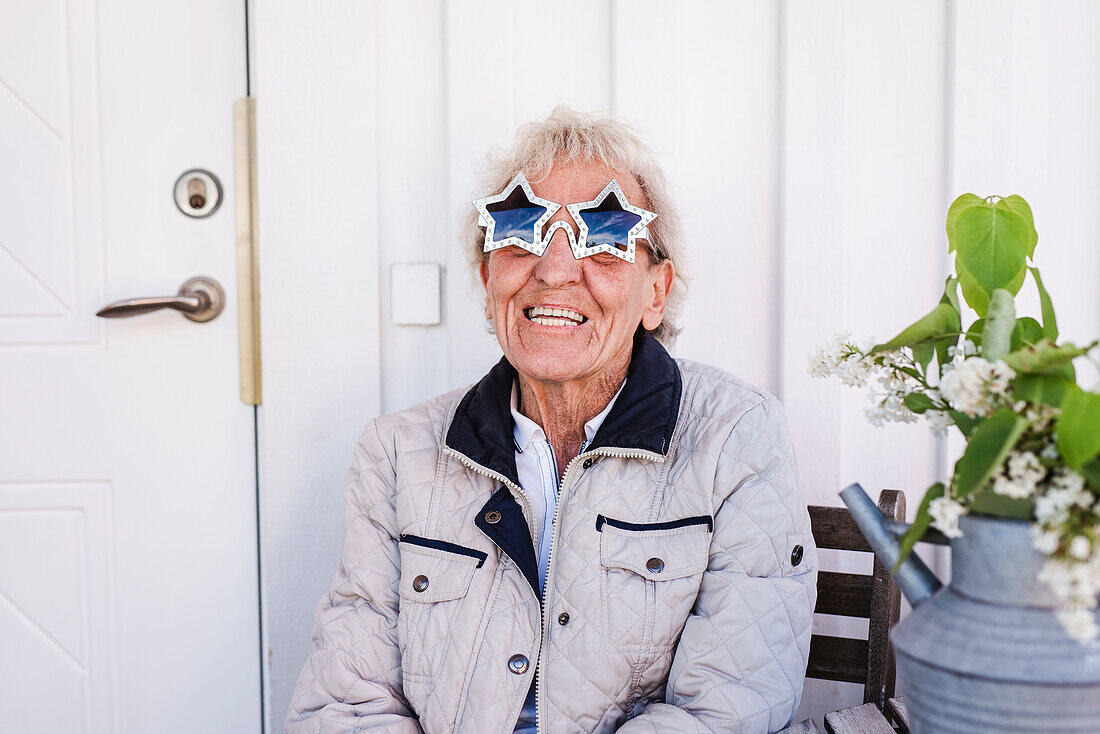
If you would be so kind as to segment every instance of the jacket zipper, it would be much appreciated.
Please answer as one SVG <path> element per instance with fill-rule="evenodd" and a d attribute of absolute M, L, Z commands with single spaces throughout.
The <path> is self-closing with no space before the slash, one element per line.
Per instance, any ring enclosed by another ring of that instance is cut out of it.
<path fill-rule="evenodd" d="M 542 720 L 541 671 L 545 666 L 547 642 L 549 637 L 547 610 L 547 600 L 552 589 L 553 565 L 553 554 L 558 534 L 557 520 L 565 498 L 565 491 L 572 469 L 578 461 L 596 456 L 603 456 L 621 458 L 640 458 L 662 463 L 666 460 L 664 456 L 648 450 L 603 447 L 580 453 L 569 462 L 564 473 L 560 479 L 558 489 L 558 499 L 555 506 L 547 565 L 547 575 L 540 606 L 541 631 L 539 641 L 539 649 L 535 672 L 536 717 L 536 732 L 543 732 Z M 458 459 L 466 466 L 475 472 L 501 482 L 513 490 L 514 494 L 519 496 L 526 509 L 526 517 L 529 527 L 533 519 L 533 510 L 529 501 L 522 489 L 508 478 L 479 464 L 463 454 L 445 445 L 444 452 Z"/>
<path fill-rule="evenodd" d="M 662 455 L 641 449 L 598 448 L 577 455 L 567 465 L 566 469 L 559 482 L 558 497 L 555 507 L 548 555 L 546 580 L 543 591 L 543 602 L 540 606 L 542 626 L 540 637 L 540 649 L 535 671 L 536 718 L 536 732 L 540 733 L 545 731 L 541 723 L 543 706 L 541 691 L 541 677 L 540 672 L 544 669 L 547 652 L 549 635 L 547 606 L 552 588 L 554 550 L 556 543 L 558 525 L 557 520 L 565 500 L 565 492 L 572 469 L 579 460 L 596 456 L 605 456 L 627 458 L 643 458 L 663 463 L 665 459 Z"/>

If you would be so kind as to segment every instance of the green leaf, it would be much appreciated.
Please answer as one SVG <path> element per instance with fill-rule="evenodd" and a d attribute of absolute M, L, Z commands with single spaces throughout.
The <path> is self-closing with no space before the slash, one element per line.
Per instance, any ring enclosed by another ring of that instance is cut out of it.
<path fill-rule="evenodd" d="M 964 413 L 953 410 L 948 410 L 949 415 L 966 438 L 970 438 L 979 425 L 986 419 L 983 418 L 971 417 Z"/>
<path fill-rule="evenodd" d="M 956 497 L 961 500 L 983 487 L 1014 446 L 1028 424 L 1027 420 L 1008 409 L 1003 409 L 995 413 L 980 424 L 971 436 L 963 455 L 956 464 L 953 482 L 956 490 Z"/>
<path fill-rule="evenodd" d="M 930 527 L 932 518 L 929 509 L 932 500 L 944 496 L 945 488 L 942 483 L 937 483 L 928 488 L 919 506 L 913 522 L 899 540 L 899 559 L 890 573 L 896 574 L 901 564 L 912 550 L 916 542 L 920 540 Z"/>
<path fill-rule="evenodd" d="M 1074 385 L 1069 385 L 1061 404 L 1061 414 L 1058 419 L 1056 428 L 1058 447 L 1067 464 L 1075 469 L 1079 469 L 1100 453 L 1100 394 L 1087 392 Z"/>
<path fill-rule="evenodd" d="M 1026 400 L 1036 403 L 1044 403 L 1056 407 L 1060 406 L 1067 388 L 1072 383 L 1068 381 L 1061 374 L 1049 373 L 1029 374 L 1025 373 L 1017 376 L 1012 385 L 1012 392 L 1015 400 Z"/>
<path fill-rule="evenodd" d="M 1026 270 L 1026 259 L 1033 250 L 1037 238 L 1026 202 L 1018 196 L 1010 196 L 993 203 L 985 200 L 976 201 L 976 197 L 960 197 L 948 212 L 948 234 L 951 248 L 957 252 L 955 265 L 966 302 L 983 317 L 994 289 L 1003 288 L 1015 295 L 1023 281 Z"/>
<path fill-rule="evenodd" d="M 1030 317 L 1021 317 L 1017 319 L 1011 335 L 1011 345 L 1010 350 L 1015 351 L 1023 347 L 1028 346 L 1035 345 L 1044 338 L 1043 328 L 1038 321 Z"/>
<path fill-rule="evenodd" d="M 1027 519 L 1032 519 L 1034 510 L 1034 501 L 1030 499 L 1017 499 L 998 494 L 988 488 L 975 494 L 969 504 L 969 508 L 972 513 L 1008 518 Z"/>
<path fill-rule="evenodd" d="M 1029 258 L 1034 257 L 1034 250 L 1037 243 L 1038 236 L 1034 226 L 1032 211 L 1026 200 L 1015 194 L 1001 199 L 996 206 L 1002 206 L 1020 216 L 1022 220 L 1026 223 L 1028 230 L 1028 243 L 1027 254 Z"/>
<path fill-rule="evenodd" d="M 1010 349 L 1011 336 L 1016 324 L 1015 310 L 1013 296 L 1008 291 L 998 287 L 992 293 L 990 304 L 983 331 L 983 347 L 982 356 L 989 361 L 995 361 L 1008 353 Z"/>
<path fill-rule="evenodd" d="M 920 392 L 907 393 L 903 399 L 903 403 L 907 408 L 915 413 L 922 414 L 928 410 L 936 407 L 935 403 L 926 395 Z"/>
<path fill-rule="evenodd" d="M 974 309 L 980 316 L 985 317 L 988 306 L 988 302 L 993 289 L 984 284 L 961 265 L 957 258 L 956 263 L 956 269 L 964 298 L 970 307 Z M 1011 277 L 1003 287 L 1013 294 L 1018 292 L 1025 278 L 1027 270 L 1022 265 L 1015 275 Z"/>
<path fill-rule="evenodd" d="M 952 333 L 957 335 L 961 328 L 960 315 L 949 303 L 940 302 L 934 309 L 890 340 L 873 348 L 870 353 L 874 354 L 879 352 L 893 350 L 903 346 L 912 346 L 925 342 L 931 343 Z"/>
<path fill-rule="evenodd" d="M 959 329 L 954 329 L 958 332 L 961 328 L 961 311 L 958 299 L 958 279 L 953 277 L 948 277 L 945 282 L 944 292 L 939 303 L 951 306 L 957 314 L 960 314 Z M 938 365 L 942 373 L 942 365 L 946 364 L 951 361 L 948 351 L 949 347 L 958 345 L 958 334 L 951 334 L 934 342 L 934 350 Z"/>
<path fill-rule="evenodd" d="M 1043 332 L 1045 336 L 1053 342 L 1056 341 L 1058 334 L 1058 329 L 1054 310 L 1051 299 L 1042 282 L 1037 268 L 1031 267 L 1029 269 L 1036 283 L 1040 299 L 1043 322 Z"/>
<path fill-rule="evenodd" d="M 972 342 L 977 346 L 981 346 L 982 342 L 985 323 L 985 318 L 979 318 L 969 326 L 964 338 Z"/>
<path fill-rule="evenodd" d="M 984 199 L 972 193 L 967 193 L 960 196 L 950 205 L 946 222 L 946 231 L 949 242 L 949 253 L 956 249 L 956 225 L 959 215 L 965 210 L 971 207 L 978 206 L 983 206 L 985 203 Z"/>
<path fill-rule="evenodd" d="M 1080 471 L 1095 491 L 1100 491 L 1100 456 L 1082 465 Z"/>
<path fill-rule="evenodd" d="M 944 292 L 939 303 L 945 303 L 953 307 L 956 312 L 961 314 L 961 310 L 957 294 L 958 286 L 958 279 L 950 276 L 946 279 Z"/>
<path fill-rule="evenodd" d="M 1070 363 L 1075 358 L 1088 352 L 1092 345 L 1081 349 L 1070 343 L 1056 345 L 1044 338 L 1034 345 L 1026 346 L 1003 357 L 1004 361 L 1017 373 L 1042 373 L 1058 371 L 1063 366 Z"/>
<path fill-rule="evenodd" d="M 922 370 L 927 373 L 928 367 L 935 353 L 935 344 L 931 341 L 924 341 L 912 346 L 914 361 L 921 366 Z"/>

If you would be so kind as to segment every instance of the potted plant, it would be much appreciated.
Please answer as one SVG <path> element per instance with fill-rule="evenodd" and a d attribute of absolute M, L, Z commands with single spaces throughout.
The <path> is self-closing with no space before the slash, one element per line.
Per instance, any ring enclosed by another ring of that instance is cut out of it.
<path fill-rule="evenodd" d="M 985 197 L 965 193 L 950 206 L 946 225 L 949 252 L 956 256 L 942 298 L 931 311 L 885 343 L 860 345 L 845 332 L 810 355 L 809 372 L 817 377 L 837 376 L 848 386 L 869 386 L 873 401 L 866 414 L 873 423 L 928 421 L 939 435 L 955 426 L 967 441 L 949 480 L 928 487 L 912 524 L 892 550 L 894 571 L 919 562 L 908 554 L 931 527 L 951 540 L 953 584 L 916 608 L 891 634 L 915 731 L 1100 731 L 1100 646 L 1096 610 L 1100 581 L 1100 394 L 1078 386 L 1074 360 L 1086 360 L 1097 344 L 1060 343 L 1052 301 L 1032 260 L 1038 239 L 1030 207 L 1021 196 Z M 1028 276 L 1035 282 L 1041 304 L 1039 318 L 1017 315 L 1015 297 Z"/>

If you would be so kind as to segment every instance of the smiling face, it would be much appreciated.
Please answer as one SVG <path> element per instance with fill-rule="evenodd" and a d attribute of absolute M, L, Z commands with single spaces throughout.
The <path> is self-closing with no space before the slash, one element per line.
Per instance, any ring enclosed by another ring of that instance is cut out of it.
<path fill-rule="evenodd" d="M 575 260 L 565 232 L 556 231 L 542 257 L 512 245 L 490 252 L 481 265 L 481 276 L 486 289 L 486 317 L 491 319 L 502 351 L 523 377 L 544 382 L 581 384 L 610 377 L 622 378 L 630 358 L 633 335 L 639 323 L 651 330 L 661 323 L 665 303 L 675 273 L 668 259 L 652 266 L 644 239 L 639 241 L 634 264 L 605 252 Z M 555 165 L 545 179 L 531 186 L 537 196 L 563 204 L 594 200 L 612 178 L 617 180 L 629 202 L 645 208 L 648 203 L 633 175 L 593 163 Z M 577 233 L 577 227 L 563 205 L 546 226 L 562 220 Z"/>

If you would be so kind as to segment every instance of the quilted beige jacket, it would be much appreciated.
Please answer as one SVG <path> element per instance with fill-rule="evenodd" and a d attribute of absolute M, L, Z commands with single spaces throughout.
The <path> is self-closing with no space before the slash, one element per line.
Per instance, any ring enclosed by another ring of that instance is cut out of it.
<path fill-rule="evenodd" d="M 317 608 L 313 650 L 299 678 L 286 721 L 287 733 L 408 732 L 510 733 L 534 680 L 540 732 L 775 732 L 790 723 L 801 697 L 816 590 L 817 557 L 785 417 L 776 399 L 716 368 L 671 358 L 654 338 L 636 340 L 626 386 L 589 447 L 571 462 L 562 477 L 544 600 L 540 598 L 529 506 L 516 478 L 509 400 L 515 370 L 504 359 L 477 384 L 370 422 L 358 440 L 346 490 L 342 554 L 332 587 Z"/>

